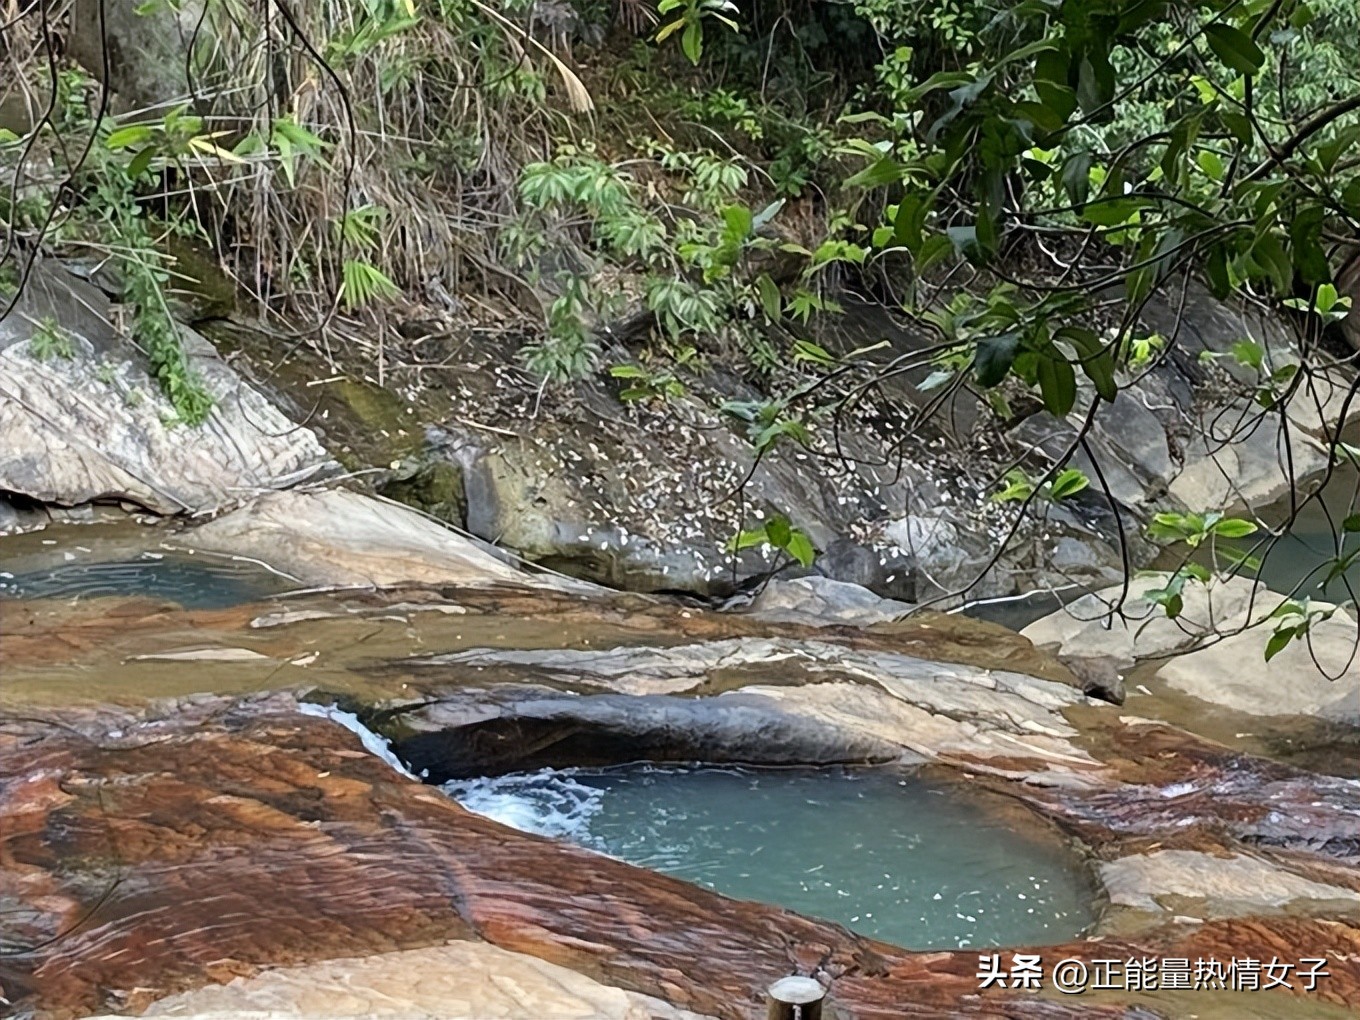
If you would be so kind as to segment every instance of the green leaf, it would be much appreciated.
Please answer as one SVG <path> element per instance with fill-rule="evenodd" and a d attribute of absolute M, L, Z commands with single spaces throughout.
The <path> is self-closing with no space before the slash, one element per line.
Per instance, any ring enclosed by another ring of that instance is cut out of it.
<path fill-rule="evenodd" d="M 1255 533 L 1258 529 L 1255 523 L 1239 518 L 1226 518 L 1215 523 L 1211 530 L 1218 536 L 1230 539 L 1242 538 Z"/>
<path fill-rule="evenodd" d="M 793 534 L 789 519 L 781 515 L 773 516 L 765 526 L 765 530 L 769 543 L 778 548 L 787 548 Z"/>
<path fill-rule="evenodd" d="M 1115 95 L 1115 72 L 1106 54 L 1088 50 L 1079 65 L 1077 88 L 1077 99 L 1083 113 L 1094 119 L 1108 119 L 1109 110 L 1105 109 Z M 1104 117 L 1099 115 L 1103 109 Z"/>
<path fill-rule="evenodd" d="M 739 552 L 745 549 L 759 546 L 767 543 L 768 539 L 765 526 L 758 529 L 741 530 L 727 542 L 726 547 L 727 552 Z"/>
<path fill-rule="evenodd" d="M 761 306 L 767 318 L 771 323 L 776 323 L 780 320 L 782 312 L 782 297 L 778 287 L 768 274 L 762 274 L 756 279 L 756 284 Z"/>
<path fill-rule="evenodd" d="M 1075 373 L 1070 362 L 1059 355 L 1040 354 L 1036 368 L 1041 393 L 1046 409 L 1057 418 L 1065 418 L 1074 405 L 1076 393 Z"/>
<path fill-rule="evenodd" d="M 751 233 L 753 222 L 753 216 L 751 211 L 743 205 L 733 205 L 725 206 L 722 212 L 728 239 L 738 242 L 744 241 Z"/>
<path fill-rule="evenodd" d="M 1350 533 L 1360 533 L 1360 513 L 1348 515 L 1342 522 L 1342 531 Z"/>
<path fill-rule="evenodd" d="M 923 241 L 922 233 L 933 194 L 907 193 L 898 204 L 893 223 L 894 238 L 914 254 L 919 254 Z"/>
<path fill-rule="evenodd" d="M 1068 468 L 1058 473 L 1051 483 L 1049 495 L 1052 500 L 1059 500 L 1068 498 L 1088 488 L 1090 484 L 1089 478 L 1082 471 L 1072 468 Z"/>
<path fill-rule="evenodd" d="M 808 535 L 800 530 L 792 534 L 785 550 L 792 556 L 804 567 L 809 567 L 813 564 L 816 555 L 815 550 Z"/>
<path fill-rule="evenodd" d="M 130 179 L 135 180 L 142 176 L 149 168 L 155 154 L 153 146 L 147 146 L 138 152 L 127 165 L 126 173 Z"/>
<path fill-rule="evenodd" d="M 703 30 L 700 22 L 696 19 L 687 22 L 681 38 L 681 49 L 693 65 L 697 65 L 701 59 L 703 47 L 702 35 Z"/>
<path fill-rule="evenodd" d="M 106 140 L 106 147 L 113 151 L 134 147 L 144 144 L 153 137 L 153 132 L 151 127 L 147 125 L 132 125 L 114 130 Z"/>
<path fill-rule="evenodd" d="M 1265 59 L 1265 55 L 1259 47 L 1247 34 L 1236 28 L 1222 23 L 1216 23 L 1204 27 L 1203 34 L 1213 53 L 1228 66 L 1244 75 L 1254 75 L 1259 71 Z"/>
<path fill-rule="evenodd" d="M 1267 643 L 1265 650 L 1265 659 L 1267 663 L 1283 650 L 1295 637 L 1299 629 L 1296 625 L 1295 627 L 1281 627 L 1274 632 Z"/>
<path fill-rule="evenodd" d="M 1094 332 L 1088 329 L 1068 326 L 1059 330 L 1055 337 L 1070 341 L 1078 350 L 1083 371 L 1091 380 L 1101 398 L 1113 403 L 1118 394 L 1113 358 L 1106 346 Z"/>
<path fill-rule="evenodd" d="M 798 362 L 806 361 L 825 366 L 833 365 L 836 359 L 822 346 L 806 339 L 799 339 L 794 342 L 793 348 L 794 360 Z"/>
<path fill-rule="evenodd" d="M 1060 180 L 1071 203 L 1079 212 L 1086 203 L 1089 192 L 1092 157 L 1090 151 L 1082 151 L 1068 158 L 1064 163 Z"/>
<path fill-rule="evenodd" d="M 1320 205 L 1311 205 L 1300 211 L 1290 222 L 1290 235 L 1293 266 L 1308 286 L 1316 286 L 1331 281 L 1331 270 L 1329 262 L 1320 242 L 1324 217 L 1324 211 Z"/>
<path fill-rule="evenodd" d="M 984 338 L 978 342 L 974 362 L 977 383 L 984 388 L 990 388 L 996 386 L 1009 374 L 1018 349 L 1020 337 L 1016 331 L 995 336 Z"/>
<path fill-rule="evenodd" d="M 896 183 L 904 177 L 905 168 L 896 160 L 886 156 L 853 175 L 845 181 L 846 186 L 871 189 Z"/>
<path fill-rule="evenodd" d="M 1265 352 L 1261 345 L 1251 340 L 1245 339 L 1234 343 L 1230 349 L 1234 358 L 1239 364 L 1259 371 L 1263 366 Z"/>

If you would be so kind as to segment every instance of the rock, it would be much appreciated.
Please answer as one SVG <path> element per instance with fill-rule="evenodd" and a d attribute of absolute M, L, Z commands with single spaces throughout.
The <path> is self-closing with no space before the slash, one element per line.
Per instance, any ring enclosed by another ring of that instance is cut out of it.
<path fill-rule="evenodd" d="M 434 703 L 408 714 L 395 707 L 390 727 L 407 735 L 393 744 L 398 755 L 435 782 L 551 767 L 606 766 L 641 760 L 668 763 L 703 762 L 784 767 L 799 765 L 879 764 L 904 760 L 904 746 L 860 727 L 831 724 L 806 712 L 788 712 L 767 698 L 737 693 L 702 699 L 647 695 L 601 694 L 567 697 L 555 696 L 545 689 L 526 689 L 485 700 L 451 695 L 441 699 L 439 689 L 424 688 Z M 906 760 L 918 764 L 923 758 L 910 754 Z"/>
<path fill-rule="evenodd" d="M 101 292 L 46 262 L 37 265 L 15 312 L 0 322 L 0 483 L 0 488 L 44 502 L 70 505 L 98 500 L 126 499 L 159 513 L 202 512 L 236 504 L 245 494 L 297 485 L 334 468 L 311 431 L 291 421 L 217 356 L 212 347 L 186 327 L 179 327 L 190 363 L 214 398 L 214 408 L 202 426 L 174 425 L 175 413 L 132 342 L 112 329 L 110 303 Z M 32 340 L 43 323 L 55 323 L 72 356 L 40 355 Z"/>
<path fill-rule="evenodd" d="M 1170 496 L 1184 508 L 1193 512 L 1239 509 L 1260 510 L 1286 495 L 1292 487 L 1306 489 L 1309 482 L 1325 473 L 1329 462 L 1325 448 L 1305 432 L 1282 430 L 1279 416 L 1244 401 L 1226 408 L 1217 408 L 1201 417 L 1199 429 L 1187 443 L 1184 467 L 1169 485 Z"/>
<path fill-rule="evenodd" d="M 360 1020 L 387 1016 L 406 1020 L 444 1020 L 451 1017 L 522 1020 L 705 1020 L 701 1015 L 675 1008 L 660 1000 L 606 985 L 559 965 L 522 953 L 506 951 L 488 943 L 462 941 L 365 957 L 335 959 L 293 967 L 279 968 L 153 1001 L 142 1017 L 261 1017 L 312 1020 Z"/>
<path fill-rule="evenodd" d="M 380 489 L 383 495 L 413 507 L 456 527 L 462 528 L 466 521 L 466 503 L 461 466 L 446 460 L 437 459 L 425 461 L 414 457 L 401 465 L 393 478 Z"/>
<path fill-rule="evenodd" d="M 1221 630 L 1240 624 L 1251 605 L 1253 618 L 1258 619 L 1272 611 L 1279 600 L 1247 578 L 1234 577 L 1208 588 L 1197 582 L 1187 583 L 1183 591 L 1183 609 L 1176 619 L 1167 618 L 1164 608 L 1142 597 L 1148 590 L 1164 587 L 1170 575 L 1163 572 L 1151 572 L 1131 578 L 1121 612 L 1114 612 L 1126 590 L 1119 584 L 1081 597 L 1023 629 L 1022 634 L 1040 648 L 1055 651 L 1070 667 L 1075 659 L 1110 660 L 1118 670 L 1130 667 L 1137 661 L 1164 657 L 1188 649 Z"/>
<path fill-rule="evenodd" d="M 663 409 L 618 408 L 609 396 L 594 394 L 587 408 L 564 409 L 556 418 L 539 423 L 533 434 L 508 441 L 492 433 L 462 433 L 462 442 L 453 442 L 466 481 L 468 530 L 481 537 L 498 541 L 530 560 L 579 577 L 627 590 L 726 594 L 745 581 L 768 574 L 789 558 L 768 546 L 750 547 L 735 557 L 725 548 L 733 535 L 783 513 L 822 550 L 845 537 L 850 522 L 884 501 L 899 500 L 908 482 L 894 479 L 865 439 L 852 442 L 849 454 L 860 456 L 869 466 L 829 470 L 825 460 L 786 446 L 771 450 L 756 463 L 750 445 L 729 420 L 696 400 L 678 399 Z M 740 502 L 732 498 L 749 472 Z"/>
<path fill-rule="evenodd" d="M 1200 700 L 1258 716 L 1301 716 L 1355 724 L 1360 722 L 1360 628 L 1347 610 L 1337 608 L 1330 619 L 1313 623 L 1307 641 L 1293 641 L 1267 662 L 1265 649 L 1275 630 L 1270 620 L 1238 633 L 1231 633 L 1216 643 L 1173 659 L 1158 670 L 1157 678 Z M 1267 613 L 1281 601 L 1277 596 L 1266 604 Z"/>
<path fill-rule="evenodd" d="M 323 984 L 306 995 L 315 1008 L 356 1008 L 370 990 L 393 989 L 404 960 L 383 955 L 424 950 L 418 961 L 437 961 L 450 943 L 489 943 L 514 959 L 479 948 L 455 949 L 442 958 L 488 967 L 486 984 L 456 969 L 394 988 L 404 998 L 459 981 L 458 992 L 510 1014 L 543 995 L 583 997 L 590 1009 L 652 1008 L 647 1000 L 608 991 L 621 988 L 662 1001 L 660 1017 L 686 1014 L 745 1020 L 763 1009 L 764 990 L 776 977 L 816 973 L 843 1020 L 946 1016 L 962 998 L 977 996 L 976 953 L 912 953 L 776 907 L 739 901 L 609 857 L 522 833 L 466 811 L 448 797 L 401 776 L 361 747 L 357 737 L 331 722 L 288 710 L 285 698 L 248 703 L 206 699 L 166 716 L 142 719 L 109 711 L 50 724 L 10 721 L 0 729 L 0 893 L 7 907 L 6 955 L 0 958 L 0 994 L 19 1015 L 137 1014 L 175 994 L 162 1015 L 231 1003 L 250 1004 L 316 976 Z M 1028 995 L 1006 1000 L 1009 1017 L 1060 1020 L 1122 1015 L 1121 1011 L 1034 1004 Z M 353 999 L 327 997 L 346 962 L 357 959 Z M 566 967 L 591 980 L 566 980 L 555 968 Z"/>
<path fill-rule="evenodd" d="M 1083 692 L 1092 697 L 1096 697 L 1117 705 L 1122 705 L 1127 697 L 1120 660 L 1113 656 L 1103 655 L 1059 655 L 1060 660 L 1071 669 L 1080 681 Z"/>
<path fill-rule="evenodd" d="M 106 4 L 98 0 L 75 0 L 66 52 L 99 79 L 108 68 L 108 87 L 117 94 L 125 109 L 172 106 L 174 101 L 191 98 L 194 91 L 187 76 L 192 41 L 197 40 L 200 49 L 210 47 L 212 22 L 205 14 L 205 0 L 191 0 L 173 5 Z"/>
<path fill-rule="evenodd" d="M 948 512 L 937 510 L 929 513 L 909 514 L 890 522 L 882 528 L 886 539 L 905 551 L 920 578 L 917 585 L 925 596 L 956 592 L 973 583 L 987 567 L 993 549 L 989 542 L 966 534 L 950 520 Z M 970 594 L 977 599 L 1012 593 L 1015 585 L 993 568 Z"/>
<path fill-rule="evenodd" d="M 1077 782 L 1096 763 L 1072 742 L 1076 732 L 1060 712 L 1086 700 L 1073 687 L 1012 672 L 928 661 L 892 651 L 855 648 L 812 639 L 746 638 L 658 648 L 620 646 L 605 650 L 477 649 L 405 661 L 403 669 L 414 673 L 413 694 L 384 710 L 385 725 L 399 741 L 397 752 L 437 779 L 562 765 L 602 765 L 637 760 L 730 762 L 768 765 L 852 763 L 897 760 L 969 761 L 979 768 L 1012 771 L 1021 763 Z M 500 694 L 440 682 L 441 676 L 466 676 L 473 669 L 483 683 L 512 683 Z"/>
<path fill-rule="evenodd" d="M 790 580 L 773 579 L 761 592 L 751 607 L 752 614 L 766 620 L 806 623 L 815 626 L 846 625 L 863 626 L 898 619 L 914 608 L 911 604 L 882 598 L 862 586 L 814 575 Z"/>
<path fill-rule="evenodd" d="M 588 592 L 593 589 L 584 583 L 522 572 L 474 542 L 401 505 L 342 490 L 271 492 L 238 510 L 185 533 L 179 541 L 188 547 L 255 558 L 307 585 L 362 586 L 389 586 L 405 583 L 481 586 L 503 584 Z"/>
<path fill-rule="evenodd" d="M 565 1015 L 753 1018 L 770 981 L 794 973 L 816 977 L 840 1020 L 977 1016 L 1027 1020 L 1244 1015 L 1239 1006 L 1284 1017 L 1353 1016 L 1360 1001 L 1360 783 L 1278 764 L 1087 702 L 1075 690 L 1001 668 L 925 662 L 903 648 L 964 649 L 970 636 L 998 662 L 1024 643 L 994 628 L 952 631 L 954 618 L 929 615 L 840 632 L 678 608 L 638 596 L 580 597 L 524 587 L 459 591 L 457 604 L 435 591 L 311 594 L 256 628 L 257 606 L 193 614 L 139 600 L 72 604 L 20 603 L 5 610 L 0 719 L 0 999 L 16 1016 L 153 1015 L 426 1015 L 432 1000 L 468 1015 L 528 1016 L 560 1002 Z M 638 757 L 634 734 L 688 742 L 691 754 L 741 745 L 769 758 L 834 738 L 933 758 L 939 780 L 960 791 L 1002 791 L 1019 820 L 1048 819 L 1088 852 L 1117 907 L 1089 937 L 1042 949 L 1045 960 L 1327 958 L 1328 975 L 1314 992 L 1254 992 L 1239 1000 L 1210 990 L 1120 989 L 1078 998 L 978 986 L 979 949 L 913 953 L 777 907 L 742 901 L 473 815 L 379 758 L 383 743 L 346 713 L 324 707 L 330 685 L 343 685 L 347 702 L 406 740 L 444 728 L 456 754 L 551 755 L 551 747 L 477 722 L 549 721 L 561 735 L 614 734 L 613 755 Z M 316 703 L 300 706 L 293 692 L 148 700 L 140 687 L 116 692 L 139 709 L 85 703 L 104 666 L 169 676 L 254 668 L 277 684 L 283 662 L 306 650 L 327 673 L 291 674 Z M 183 647 L 188 635 L 206 647 L 267 649 L 270 661 L 125 663 L 127 656 Z M 37 676 L 50 697 L 25 703 L 22 688 Z"/>
<path fill-rule="evenodd" d="M 52 519 L 47 511 L 22 499 L 15 501 L 0 495 L 0 536 L 20 534 L 43 529 Z"/>
<path fill-rule="evenodd" d="M 1171 909 L 1189 910 L 1202 918 L 1291 910 L 1297 912 L 1336 909 L 1360 912 L 1360 891 L 1310 880 L 1257 857 L 1244 854 L 1219 855 L 1187 850 L 1161 850 L 1150 853 L 1125 856 L 1099 866 L 1101 879 L 1113 905 L 1148 911 Z M 1200 901 L 1187 906 L 1183 901 Z"/>

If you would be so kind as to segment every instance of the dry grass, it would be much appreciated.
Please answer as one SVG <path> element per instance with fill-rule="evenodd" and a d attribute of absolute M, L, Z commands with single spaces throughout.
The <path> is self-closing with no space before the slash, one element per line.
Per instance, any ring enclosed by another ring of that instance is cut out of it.
<path fill-rule="evenodd" d="M 553 139 L 573 131 L 572 120 L 594 108 L 588 90 L 568 65 L 513 17 L 479 0 L 381 0 L 212 0 L 191 38 L 192 95 L 167 97 L 153 108 L 122 115 L 118 124 L 156 123 L 182 103 L 205 116 L 205 144 L 166 162 L 165 187 L 157 199 L 163 218 L 195 221 L 233 279 L 283 331 L 298 322 L 323 325 L 294 336 L 336 357 L 340 346 L 381 360 L 390 313 L 453 315 L 481 296 L 479 313 L 542 322 L 541 309 L 523 306 L 525 289 L 495 256 L 495 233 L 514 213 L 513 190 L 521 165 L 550 153 Z M 0 0 L 0 53 L 11 96 L 30 84 L 26 107 L 41 111 L 53 91 L 43 27 L 34 6 Z M 37 178 L 50 190 L 62 170 L 75 170 L 82 140 L 39 131 L 30 150 L 11 145 L 0 157 L 8 171 Z M 392 301 L 356 302 L 341 291 L 346 261 L 371 264 L 397 286 Z M 348 212 L 373 207 L 381 209 L 362 238 L 338 229 Z M 67 5 L 39 5 L 58 29 L 70 15 Z M 494 294 L 509 291 L 515 299 L 495 301 Z"/>

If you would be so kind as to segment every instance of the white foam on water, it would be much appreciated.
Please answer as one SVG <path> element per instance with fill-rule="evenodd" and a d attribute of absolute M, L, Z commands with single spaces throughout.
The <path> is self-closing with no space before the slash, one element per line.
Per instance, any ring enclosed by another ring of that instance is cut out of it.
<path fill-rule="evenodd" d="M 298 707 L 303 714 L 315 717 L 328 719 L 348 729 L 359 737 L 365 748 L 383 760 L 400 773 L 410 779 L 420 778 L 409 771 L 391 750 L 387 740 L 369 729 L 352 713 L 343 711 L 333 704 L 328 706 L 312 703 L 301 703 Z"/>
<path fill-rule="evenodd" d="M 537 772 L 449 781 L 442 785 L 442 790 L 469 810 L 521 831 L 556 838 L 566 838 L 582 845 L 590 846 L 589 822 L 601 809 L 605 791 L 585 785 L 574 779 L 570 771 L 544 769 Z"/>

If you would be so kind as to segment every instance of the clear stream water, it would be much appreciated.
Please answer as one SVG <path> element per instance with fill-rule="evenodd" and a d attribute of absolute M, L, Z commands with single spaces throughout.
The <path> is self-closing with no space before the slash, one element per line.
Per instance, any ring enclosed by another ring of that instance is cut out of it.
<path fill-rule="evenodd" d="M 730 896 L 775 904 L 842 923 L 860 933 L 911 948 L 949 948 L 1056 942 L 1081 934 L 1093 921 L 1092 890 L 1078 860 L 1056 839 L 1040 839 L 1017 832 L 958 790 L 900 770 L 754 770 L 633 766 L 601 770 L 553 770 L 447 783 L 443 789 L 470 809 L 522 830 L 566 839 L 588 848 L 710 887 Z"/>
<path fill-rule="evenodd" d="M 88 598 L 113 595 L 137 595 L 169 600 L 191 609 L 217 609 L 254 601 L 293 587 L 286 579 L 255 564 L 202 555 L 143 553 L 140 558 L 126 561 L 101 561 L 88 559 L 78 550 L 63 554 L 71 558 L 54 565 L 18 572 L 6 570 L 0 561 L 0 598 Z"/>

